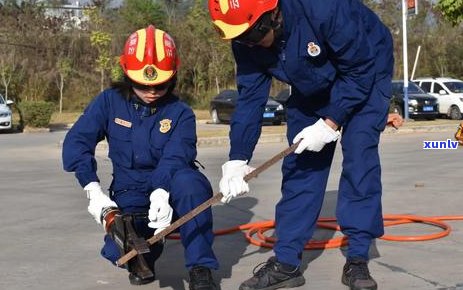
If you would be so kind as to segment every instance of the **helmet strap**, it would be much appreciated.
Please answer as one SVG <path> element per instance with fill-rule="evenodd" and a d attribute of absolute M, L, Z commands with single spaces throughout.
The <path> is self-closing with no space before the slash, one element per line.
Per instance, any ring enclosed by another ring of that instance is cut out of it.
<path fill-rule="evenodd" d="M 170 84 L 170 85 L 166 94 L 167 95 L 171 95 L 173 92 L 176 86 L 177 82 L 177 73 L 175 73 L 175 75 L 169 80 Z"/>
<path fill-rule="evenodd" d="M 274 35 L 275 39 L 278 39 L 283 33 L 283 19 L 282 14 L 279 8 L 278 7 L 274 9 L 271 25 L 273 32 L 274 30 Z"/>

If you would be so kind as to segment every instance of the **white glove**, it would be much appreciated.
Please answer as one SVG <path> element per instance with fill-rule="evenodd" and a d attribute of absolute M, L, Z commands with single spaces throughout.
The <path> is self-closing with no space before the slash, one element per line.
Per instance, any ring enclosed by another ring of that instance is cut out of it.
<path fill-rule="evenodd" d="M 223 198 L 220 200 L 224 203 L 227 203 L 233 198 L 238 196 L 249 192 L 249 188 L 248 183 L 243 180 L 244 176 L 248 174 L 255 169 L 247 165 L 247 161 L 239 160 L 232 160 L 228 161 L 222 165 L 222 177 L 219 183 L 220 192 L 223 194 Z"/>
<path fill-rule="evenodd" d="M 169 194 L 165 189 L 159 188 L 153 191 L 150 196 L 150 207 L 148 217 L 150 221 L 148 225 L 150 227 L 156 229 L 154 235 L 168 227 L 171 223 L 173 212 L 173 210 L 169 203 Z"/>
<path fill-rule="evenodd" d="M 337 140 L 341 136 L 340 132 L 332 129 L 323 119 L 319 119 L 316 123 L 310 126 L 306 127 L 295 136 L 292 143 L 296 143 L 302 139 L 302 140 L 294 152 L 294 153 L 299 154 L 305 150 L 318 152 L 321 151 L 326 144 Z"/>
<path fill-rule="evenodd" d="M 89 200 L 88 211 L 94 218 L 98 224 L 101 224 L 101 214 L 103 209 L 107 207 L 117 207 L 117 204 L 113 201 L 105 194 L 103 192 L 99 183 L 100 182 L 91 182 L 84 187 L 84 191 L 85 191 Z"/>

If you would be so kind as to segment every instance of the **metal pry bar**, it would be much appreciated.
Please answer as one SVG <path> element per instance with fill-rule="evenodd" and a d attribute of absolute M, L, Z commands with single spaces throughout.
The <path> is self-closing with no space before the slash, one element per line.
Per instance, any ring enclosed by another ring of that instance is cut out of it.
<path fill-rule="evenodd" d="M 222 199 L 223 195 L 220 191 L 214 195 L 214 196 L 198 206 L 188 213 L 181 217 L 169 226 L 160 232 L 145 241 L 151 245 L 159 241 L 172 232 L 214 204 L 218 202 Z M 247 182 L 253 178 L 257 177 L 261 173 L 280 160 L 286 156 L 294 152 L 301 141 L 293 144 L 273 157 L 262 164 L 244 177 L 243 179 Z M 116 264 L 119 266 L 123 265 L 131 259 L 137 255 L 137 251 L 133 249 L 117 260 Z"/>

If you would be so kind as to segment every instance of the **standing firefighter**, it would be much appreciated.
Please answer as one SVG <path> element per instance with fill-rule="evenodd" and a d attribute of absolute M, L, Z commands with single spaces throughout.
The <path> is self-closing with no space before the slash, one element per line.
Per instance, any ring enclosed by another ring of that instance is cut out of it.
<path fill-rule="evenodd" d="M 206 177 L 198 171 L 194 163 L 196 155 L 196 139 L 195 117 L 190 107 L 180 101 L 173 93 L 176 83 L 176 75 L 179 61 L 173 39 L 165 32 L 150 25 L 131 34 L 125 44 L 124 51 L 120 58 L 120 64 L 125 74 L 122 82 L 114 84 L 93 100 L 66 136 L 63 147 L 63 159 L 64 169 L 75 173 L 89 200 L 88 211 L 99 224 L 103 223 L 107 232 L 101 254 L 114 263 L 126 252 L 137 247 L 144 253 L 128 262 L 129 280 L 131 284 L 138 285 L 149 283 L 155 279 L 154 266 L 163 249 L 163 243 L 157 243 L 148 248 L 143 241 L 170 225 L 172 217 L 182 216 L 212 196 L 212 188 Z M 181 241 L 185 249 L 185 265 L 189 270 L 191 290 L 207 290 L 216 289 L 210 269 L 218 269 L 218 263 L 213 252 L 212 214 L 209 208 L 180 228 Z M 96 144 L 106 138 L 113 169 L 113 178 L 109 190 L 109 197 L 103 193 L 98 179 L 95 152 Z"/>
<path fill-rule="evenodd" d="M 301 258 L 304 246 L 313 234 L 321 208 L 337 140 L 342 136 L 343 168 L 339 184 L 336 216 L 343 233 L 350 239 L 341 282 L 353 289 L 377 289 L 377 283 L 370 275 L 368 267 L 369 248 L 373 240 L 384 234 L 381 203 L 381 170 L 378 148 L 379 139 L 387 121 L 393 66 L 393 48 L 391 34 L 375 14 L 358 0 L 241 0 L 231 1 L 209 0 L 209 10 L 213 23 L 223 39 L 230 39 L 237 67 L 237 85 L 239 96 L 231 124 L 229 161 L 222 165 L 223 175 L 219 185 L 226 203 L 232 198 L 248 192 L 249 188 L 243 177 L 249 170 L 248 164 L 261 132 L 262 117 L 273 77 L 291 85 L 292 89 L 287 108 L 287 135 L 289 143 L 301 141 L 294 154 L 287 156 L 282 165 L 282 197 L 276 206 L 276 234 L 278 238 L 274 249 L 275 255 L 248 280 L 241 284 L 240 290 L 289 288 L 303 285 L 305 281 L 300 270 Z"/>

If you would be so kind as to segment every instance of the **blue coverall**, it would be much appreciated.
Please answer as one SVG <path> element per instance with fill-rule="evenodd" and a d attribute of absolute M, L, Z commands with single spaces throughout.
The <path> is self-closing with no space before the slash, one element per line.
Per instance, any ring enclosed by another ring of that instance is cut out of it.
<path fill-rule="evenodd" d="M 250 46 L 232 41 L 232 47 L 237 66 L 237 84 L 239 95 L 235 112 L 232 118 L 230 135 L 231 147 L 229 156 L 231 160 L 250 160 L 261 131 L 261 125 L 265 104 L 268 97 L 273 77 L 291 85 L 292 92 L 287 105 L 287 136 L 289 143 L 304 128 L 313 124 L 320 118 L 330 118 L 342 127 L 343 170 L 340 178 L 336 216 L 343 233 L 349 237 L 348 258 L 367 258 L 371 240 L 384 234 L 381 204 L 381 171 L 378 146 L 381 131 L 385 128 L 391 94 L 391 82 L 393 67 L 393 47 L 391 34 L 375 14 L 358 0 L 280 0 L 279 5 L 283 18 L 283 34 L 274 41 L 273 47 Z M 274 248 L 278 261 L 296 266 L 300 265 L 303 246 L 312 237 L 321 208 L 336 143 L 329 143 L 320 153 L 305 151 L 300 155 L 292 154 L 285 158 L 282 167 L 282 197 L 276 206 L 276 233 L 278 240 Z"/>
<path fill-rule="evenodd" d="M 194 163 L 196 156 L 196 133 L 195 116 L 191 109 L 174 95 L 167 95 L 158 100 L 155 107 L 144 106 L 135 96 L 125 98 L 119 90 L 112 88 L 104 91 L 91 102 L 82 115 L 66 135 L 63 146 L 63 164 L 66 171 L 74 172 L 81 186 L 85 187 L 89 182 L 98 181 L 95 148 L 98 142 L 107 139 L 109 150 L 108 155 L 112 162 L 113 170 L 113 179 L 109 189 L 110 197 L 118 206 L 122 213 L 136 214 L 135 230 L 147 239 L 153 235 L 154 230 L 147 226 L 149 221 L 147 215 L 150 205 L 150 194 L 154 189 L 161 188 L 170 193 L 169 202 L 174 211 L 174 216 L 179 217 L 189 212 L 212 196 L 212 188 L 206 177 L 198 171 Z M 218 269 L 218 262 L 212 250 L 213 237 L 212 226 L 212 211 L 208 209 L 180 227 L 181 240 L 185 250 L 185 264 L 188 269 L 196 265 L 205 266 L 212 269 Z M 106 235 L 102 255 L 114 263 L 121 255 L 110 235 Z M 144 255 L 151 267 L 162 252 L 162 246 L 155 243 L 150 254 Z"/>

